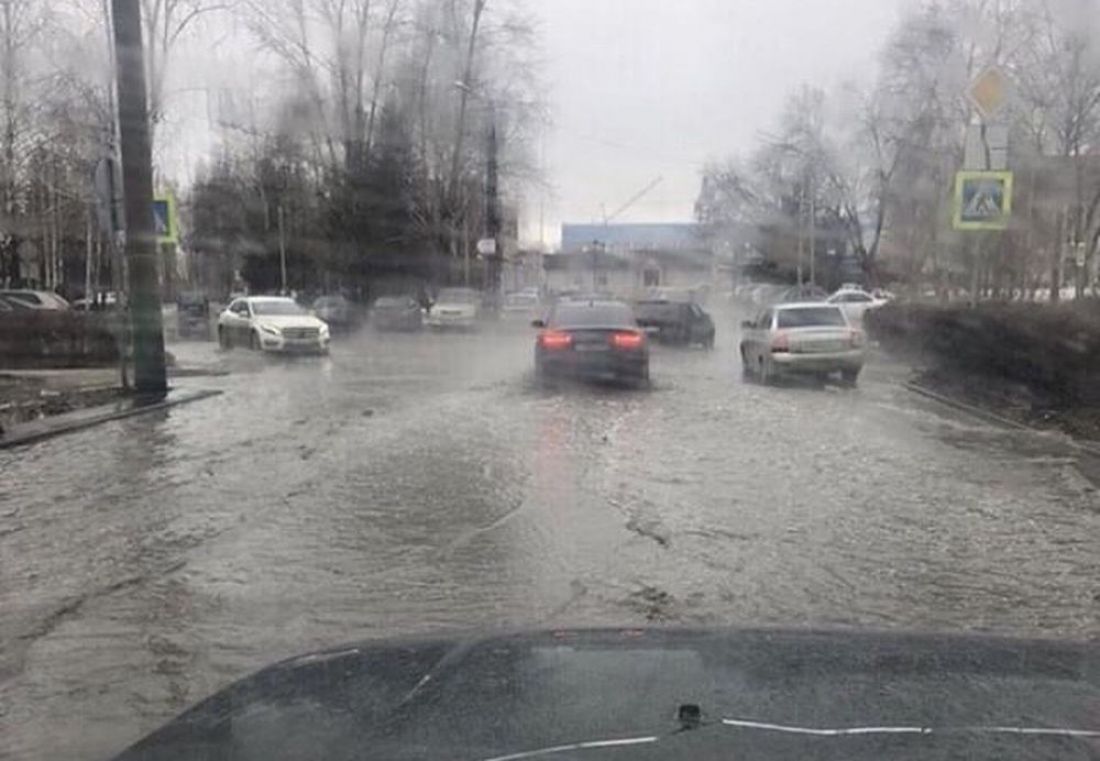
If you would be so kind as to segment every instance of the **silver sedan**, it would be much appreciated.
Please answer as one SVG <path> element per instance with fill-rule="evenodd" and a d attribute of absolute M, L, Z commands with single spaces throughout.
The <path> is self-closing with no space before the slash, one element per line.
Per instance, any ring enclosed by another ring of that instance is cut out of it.
<path fill-rule="evenodd" d="M 745 376 L 768 382 L 782 375 L 795 374 L 813 375 L 823 379 L 833 373 L 839 373 L 846 383 L 854 384 L 859 376 L 865 357 L 865 337 L 862 331 L 852 326 L 839 306 L 826 303 L 807 302 L 774 305 L 761 311 L 755 319 L 742 323 L 743 334 L 740 349 Z"/>

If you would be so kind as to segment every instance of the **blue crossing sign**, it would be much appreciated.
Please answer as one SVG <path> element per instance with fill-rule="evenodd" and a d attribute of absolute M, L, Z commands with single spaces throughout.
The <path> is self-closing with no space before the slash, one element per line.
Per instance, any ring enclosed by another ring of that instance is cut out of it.
<path fill-rule="evenodd" d="M 153 209 L 156 239 L 158 243 L 178 243 L 178 224 L 176 213 L 175 198 L 170 195 L 154 198 Z"/>
<path fill-rule="evenodd" d="M 954 206 L 954 228 L 960 230 L 1003 230 L 1007 228 L 1011 217 L 1013 186 L 1013 173 L 1006 171 L 959 171 L 956 176 L 956 182 Z"/>

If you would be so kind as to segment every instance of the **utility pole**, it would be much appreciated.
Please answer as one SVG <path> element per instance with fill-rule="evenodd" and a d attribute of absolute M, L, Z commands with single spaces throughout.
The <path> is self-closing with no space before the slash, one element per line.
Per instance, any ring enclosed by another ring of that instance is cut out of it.
<path fill-rule="evenodd" d="M 140 0 L 112 0 L 112 10 L 117 70 L 118 105 L 125 211 L 127 223 L 125 251 L 129 266 L 129 303 L 131 320 L 135 387 L 138 393 L 163 396 L 167 391 L 164 341 L 158 279 L 157 249 L 153 213 L 152 161 L 149 131 L 141 20 Z"/>
<path fill-rule="evenodd" d="M 281 286 L 281 292 L 284 296 L 288 294 L 286 254 L 285 219 L 284 207 L 280 199 L 277 210 L 277 217 L 279 244 L 280 260 Z"/>
<path fill-rule="evenodd" d="M 804 222 L 805 196 L 805 181 L 799 186 L 799 200 L 796 224 L 797 244 L 797 283 L 800 290 L 803 284 L 804 241 L 803 228 Z"/>
<path fill-rule="evenodd" d="M 488 141 L 485 194 L 486 237 L 493 240 L 495 244 L 494 250 L 489 259 L 489 288 L 494 309 L 499 307 L 502 270 L 503 252 L 499 238 L 501 225 L 499 199 L 499 185 L 498 140 L 495 108 L 491 108 L 491 120 Z"/>
<path fill-rule="evenodd" d="M 811 182 L 809 204 L 809 279 L 811 286 L 816 285 L 816 197 L 815 186 L 811 175 Z"/>

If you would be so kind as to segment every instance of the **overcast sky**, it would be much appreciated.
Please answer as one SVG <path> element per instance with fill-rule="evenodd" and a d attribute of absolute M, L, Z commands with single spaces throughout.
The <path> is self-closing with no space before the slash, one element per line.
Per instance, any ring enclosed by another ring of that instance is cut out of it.
<path fill-rule="evenodd" d="M 611 214 L 659 175 L 663 182 L 615 221 L 690 221 L 701 167 L 707 159 L 750 150 L 756 136 L 774 122 L 786 93 L 804 82 L 826 86 L 866 76 L 897 17 L 913 0 L 544 0 L 531 6 L 542 22 L 553 123 L 545 144 L 546 163 L 555 194 L 544 203 L 546 242 L 556 242 L 561 221 L 598 222 L 604 204 Z M 532 208 L 526 229 L 537 238 L 539 209 Z"/>

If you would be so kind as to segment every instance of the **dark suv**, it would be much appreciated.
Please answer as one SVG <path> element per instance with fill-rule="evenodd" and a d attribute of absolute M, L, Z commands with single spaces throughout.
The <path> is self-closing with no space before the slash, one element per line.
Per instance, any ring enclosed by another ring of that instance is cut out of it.
<path fill-rule="evenodd" d="M 656 339 L 663 344 L 687 346 L 698 344 L 710 349 L 715 345 L 715 326 L 712 319 L 701 307 L 694 303 L 661 301 L 641 301 L 634 306 L 638 324 L 649 332 L 655 334 Z"/>

